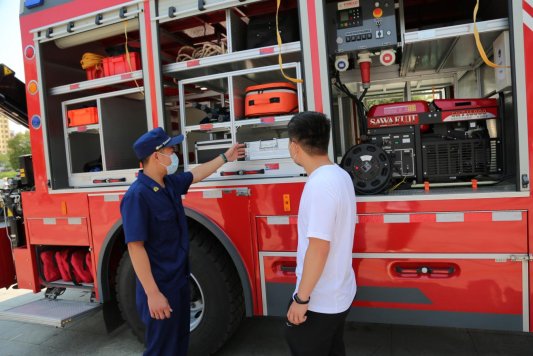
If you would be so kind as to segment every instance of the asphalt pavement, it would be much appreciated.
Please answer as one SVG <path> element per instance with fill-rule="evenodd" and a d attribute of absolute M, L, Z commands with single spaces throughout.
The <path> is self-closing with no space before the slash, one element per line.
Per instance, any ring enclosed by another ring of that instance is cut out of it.
<path fill-rule="evenodd" d="M 375 324 L 348 323 L 345 332 L 347 355 L 468 355 L 483 355 L 528 356 L 533 355 L 533 334 L 525 333 L 458 329 Z M 61 328 L 31 324 L 15 321 L 0 320 L 0 355 L 20 356 L 25 355 L 98 355 L 113 356 L 142 354 L 143 347 L 125 325 L 109 334 L 106 332 L 101 311 Z M 289 355 L 288 349 L 282 337 L 283 320 L 276 318 L 257 318 L 245 319 L 236 333 L 218 353 L 217 356 L 266 356 Z M 0 294 L 0 311 L 44 297 L 41 294 L 33 294 L 26 291 L 1 289 Z M 77 300 L 89 300 L 88 292 L 74 291 L 65 293 L 62 298 Z"/>

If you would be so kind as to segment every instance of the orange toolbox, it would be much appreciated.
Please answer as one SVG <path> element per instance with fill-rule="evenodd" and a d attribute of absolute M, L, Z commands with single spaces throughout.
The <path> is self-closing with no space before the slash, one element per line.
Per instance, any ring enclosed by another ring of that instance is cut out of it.
<path fill-rule="evenodd" d="M 298 111 L 297 87 L 293 84 L 284 82 L 276 82 L 267 84 L 252 86 L 246 88 L 245 101 L 245 117 L 253 117 L 271 115 L 283 115 L 293 113 Z"/>
<path fill-rule="evenodd" d="M 89 108 L 76 109 L 67 111 L 68 123 L 68 127 L 72 127 L 85 125 L 98 124 L 98 112 L 97 107 L 87 107 Z"/>
<path fill-rule="evenodd" d="M 120 55 L 111 57 L 107 57 L 103 59 L 104 74 L 106 76 L 110 76 L 118 74 L 126 73 L 134 71 L 141 69 L 141 60 L 140 53 L 136 52 L 129 52 L 129 63 L 127 58 L 127 54 Z"/>

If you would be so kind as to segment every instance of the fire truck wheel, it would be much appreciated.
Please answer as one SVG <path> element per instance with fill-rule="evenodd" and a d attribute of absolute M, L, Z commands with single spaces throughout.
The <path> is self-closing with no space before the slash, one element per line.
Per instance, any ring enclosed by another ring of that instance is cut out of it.
<path fill-rule="evenodd" d="M 191 283 L 191 328 L 190 355 L 208 355 L 217 351 L 237 329 L 244 315 L 244 300 L 242 287 L 239 278 L 231 260 L 224 250 L 216 243 L 216 239 L 209 232 L 193 225 L 190 229 L 190 261 L 192 274 Z"/>
<path fill-rule="evenodd" d="M 122 317 L 130 327 L 135 335 L 141 343 L 144 343 L 144 325 L 137 312 L 135 296 L 136 295 L 135 288 L 136 290 L 135 273 L 127 250 L 122 257 L 117 271 L 116 282 L 116 294 Z"/>
<path fill-rule="evenodd" d="M 215 241 L 214 237 L 204 230 L 193 225 L 190 229 L 190 254 L 191 276 L 190 280 L 191 296 L 191 334 L 189 355 L 208 355 L 217 351 L 235 331 L 239 325 L 244 315 L 244 300 L 242 287 L 236 271 L 229 256 L 224 251 Z M 129 324 L 139 341 L 144 342 L 144 326 L 137 313 L 135 302 L 135 282 L 134 271 L 127 251 L 123 256 L 117 272 L 117 297 L 123 318 Z"/>

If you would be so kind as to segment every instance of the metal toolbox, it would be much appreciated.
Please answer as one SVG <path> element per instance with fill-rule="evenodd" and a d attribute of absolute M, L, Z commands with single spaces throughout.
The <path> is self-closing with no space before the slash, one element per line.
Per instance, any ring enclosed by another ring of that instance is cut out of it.
<path fill-rule="evenodd" d="M 258 141 L 246 142 L 246 154 L 245 159 L 248 160 L 273 159 L 290 158 L 289 147 L 289 138 L 277 139 L 275 138 L 271 140 Z"/>
<path fill-rule="evenodd" d="M 201 141 L 195 142 L 195 155 L 196 159 L 195 163 L 199 164 L 207 162 L 213 159 L 218 155 L 227 151 L 231 147 L 232 143 L 232 139 L 220 139 L 222 140 Z"/>

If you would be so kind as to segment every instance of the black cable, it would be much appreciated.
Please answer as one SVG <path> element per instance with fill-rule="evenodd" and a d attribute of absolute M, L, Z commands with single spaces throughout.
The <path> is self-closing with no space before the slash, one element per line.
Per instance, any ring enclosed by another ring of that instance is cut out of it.
<path fill-rule="evenodd" d="M 361 135 L 366 135 L 368 129 L 367 125 L 366 114 L 366 110 L 364 105 L 362 101 L 366 94 L 369 88 L 365 88 L 363 92 L 359 98 L 354 94 L 350 92 L 346 85 L 341 82 L 339 71 L 336 71 L 335 77 L 336 81 L 335 82 L 335 86 L 354 101 L 356 105 L 357 115 L 360 125 L 361 131 L 360 129 Z"/>

